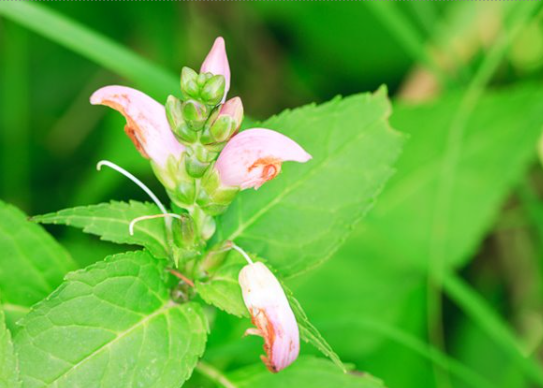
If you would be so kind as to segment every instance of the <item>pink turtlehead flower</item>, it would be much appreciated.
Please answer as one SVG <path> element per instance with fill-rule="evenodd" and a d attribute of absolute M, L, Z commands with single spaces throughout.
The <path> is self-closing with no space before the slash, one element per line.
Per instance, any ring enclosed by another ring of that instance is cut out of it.
<path fill-rule="evenodd" d="M 143 156 L 150 159 L 164 169 L 170 155 L 179 160 L 186 147 L 179 143 L 172 132 L 166 117 L 165 108 L 155 100 L 140 91 L 125 86 L 106 86 L 94 92 L 90 99 L 92 105 L 106 105 L 120 112 L 127 120 L 125 131 Z"/>
<path fill-rule="evenodd" d="M 299 353 L 299 332 L 297 322 L 283 290 L 279 282 L 269 269 L 262 262 L 256 262 L 245 266 L 240 272 L 239 281 L 242 291 L 244 302 L 250 313 L 252 321 L 256 328 L 248 329 L 246 334 L 258 335 L 264 337 L 264 349 L 268 357 L 261 356 L 262 360 L 270 371 L 275 373 L 285 368 L 295 361 Z"/>
<path fill-rule="evenodd" d="M 222 185 L 238 187 L 243 190 L 250 188 L 258 189 L 261 185 L 277 176 L 281 170 L 282 162 L 287 161 L 306 162 L 312 158 L 301 146 L 291 139 L 277 132 L 267 129 L 257 128 L 243 131 L 232 138 L 227 144 L 220 154 L 216 164 Z"/>
<path fill-rule="evenodd" d="M 225 40 L 221 37 L 217 37 L 210 51 L 201 66 L 200 73 L 210 73 L 214 75 L 220 75 L 224 76 L 225 80 L 225 93 L 222 102 L 224 102 L 230 87 L 230 71 L 225 45 Z"/>

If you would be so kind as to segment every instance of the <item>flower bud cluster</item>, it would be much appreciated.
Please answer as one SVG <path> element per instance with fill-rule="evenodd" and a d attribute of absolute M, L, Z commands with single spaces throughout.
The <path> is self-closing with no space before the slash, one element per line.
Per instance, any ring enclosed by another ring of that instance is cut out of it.
<path fill-rule="evenodd" d="M 239 97 L 234 98 L 223 104 L 214 106 L 208 105 L 202 100 L 190 99 L 183 101 L 173 96 L 169 96 L 166 103 L 166 113 L 171 129 L 178 141 L 186 147 L 185 166 L 188 174 L 194 178 L 201 178 L 226 144 L 239 128 L 243 119 L 243 106 Z"/>

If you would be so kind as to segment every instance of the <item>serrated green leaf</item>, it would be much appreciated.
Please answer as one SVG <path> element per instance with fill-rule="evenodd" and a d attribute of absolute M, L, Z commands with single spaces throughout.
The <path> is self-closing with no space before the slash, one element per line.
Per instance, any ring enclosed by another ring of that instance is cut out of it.
<path fill-rule="evenodd" d="M 238 280 L 239 272 L 247 263 L 238 251 L 230 251 L 223 264 L 215 271 L 211 273 L 207 281 L 199 281 L 195 282 L 195 287 L 197 292 L 204 301 L 230 314 L 240 317 L 249 317 L 248 311 L 243 301 L 241 290 Z"/>
<path fill-rule="evenodd" d="M 404 137 L 389 127 L 387 119 L 390 114 L 390 106 L 385 90 L 381 89 L 376 94 L 364 94 L 342 99 L 338 98 L 319 106 L 312 105 L 283 113 L 266 121 L 262 126 L 282 132 L 297 141 L 314 157 L 306 164 L 289 163 L 283 166 L 284 172 L 277 178 L 265 184 L 257 193 L 249 190 L 240 194 L 220 221 L 218 229 L 218 240 L 235 240 L 239 245 L 264 257 L 281 273 L 286 276 L 297 274 L 319 264 L 331 256 L 346 239 L 354 226 L 369 209 L 393 171 L 392 166 L 400 152 Z"/>
<path fill-rule="evenodd" d="M 310 344 L 320 351 L 324 355 L 330 359 L 333 363 L 343 371 L 346 372 L 345 366 L 339 357 L 334 351 L 318 330 L 310 321 L 297 299 L 293 296 L 292 292 L 283 285 L 290 305 L 296 318 L 300 332 L 300 337 L 306 342 Z"/>
<path fill-rule="evenodd" d="M 6 314 L 6 319 L 9 327 L 14 328 L 14 322 L 19 318 L 27 313 L 29 308 L 52 292 L 62 281 L 64 276 L 67 272 L 76 268 L 76 264 L 65 250 L 41 227 L 28 221 L 26 215 L 15 207 L 0 201 L 0 290 L 2 306 Z"/>
<path fill-rule="evenodd" d="M 116 255 L 82 270 L 68 274 L 64 283 L 50 296 L 38 305 L 21 321 L 22 327 L 15 338 L 15 347 L 19 357 L 21 379 L 25 388 L 42 387 L 93 387 L 116 388 L 138 386 L 144 387 L 177 388 L 190 376 L 198 358 L 202 355 L 206 341 L 207 321 L 199 305 L 194 303 L 178 305 L 171 302 L 163 265 L 145 251 L 139 251 Z"/>
<path fill-rule="evenodd" d="M 15 388 L 20 387 L 18 379 L 18 369 L 16 356 L 14 352 L 11 335 L 5 324 L 5 319 L 3 311 L 0 308 L 0 388 Z"/>
<path fill-rule="evenodd" d="M 159 214 L 160 210 L 155 204 L 132 201 L 128 203 L 124 202 L 111 201 L 110 203 L 104 203 L 96 205 L 84 206 L 66 209 L 53 213 L 32 217 L 33 221 L 45 224 L 61 224 L 81 228 L 84 232 L 100 236 L 102 240 L 118 243 L 140 245 L 148 249 L 150 253 L 157 258 L 168 258 L 168 247 L 163 219 L 151 219 L 142 221 L 135 224 L 133 237 L 129 233 L 129 225 L 132 220 L 142 216 Z"/>
<path fill-rule="evenodd" d="M 472 256 L 489 228 L 506 197 L 525 171 L 533 157 L 536 142 L 541 133 L 543 102 L 543 94 L 540 87 L 523 86 L 499 92 L 489 92 L 481 98 L 467 125 L 455 171 L 454 184 L 448 209 L 441 212 L 448 217 L 438 221 L 448 231 L 445 241 L 446 262 L 455 266 L 463 265 Z M 356 238 L 361 256 L 375 255 L 395 261 L 404 267 L 409 264 L 421 268 L 426 266 L 433 241 L 430 237 L 433 232 L 437 185 L 440 178 L 442 159 L 446 149 L 451 146 L 447 141 L 447 132 L 461 99 L 461 94 L 446 95 L 439 101 L 419 106 L 397 105 L 391 120 L 394 125 L 406 131 L 411 137 L 398 164 L 398 172 L 391 180 L 374 210 L 365 218 Z"/>
<path fill-rule="evenodd" d="M 345 388 L 385 388 L 384 384 L 378 379 L 368 374 L 359 372 L 345 373 L 340 370 L 330 361 L 313 357 L 305 356 L 307 357 L 301 357 L 286 369 L 277 374 L 273 374 L 266 370 L 265 365 L 259 364 L 236 371 L 229 376 L 229 380 L 232 381 L 237 388 L 253 387 L 264 388 L 297 388 L 301 387 L 322 388 L 338 387 Z"/>

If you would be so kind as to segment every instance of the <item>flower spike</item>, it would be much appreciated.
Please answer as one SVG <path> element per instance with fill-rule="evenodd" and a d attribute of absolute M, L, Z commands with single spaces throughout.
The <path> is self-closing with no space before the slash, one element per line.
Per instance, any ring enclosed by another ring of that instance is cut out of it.
<path fill-rule="evenodd" d="M 240 272 L 239 279 L 244 301 L 250 313 L 252 321 L 256 328 L 251 328 L 246 331 L 246 335 L 258 335 L 264 337 L 264 349 L 267 356 L 261 356 L 262 360 L 270 371 L 275 373 L 285 368 L 295 361 L 299 353 L 299 331 L 296 319 L 285 294 L 278 280 L 261 261 L 246 265 Z"/>
<path fill-rule="evenodd" d="M 177 141 L 168 123 L 164 107 L 153 99 L 140 91 L 128 87 L 118 86 L 106 86 L 93 93 L 90 100 L 91 104 L 95 105 L 99 104 L 108 106 L 120 112 L 128 120 L 124 130 L 134 143 L 139 152 L 145 157 L 150 159 L 161 168 L 165 169 L 169 158 L 172 157 L 179 161 L 184 151 L 185 147 Z"/>
<path fill-rule="evenodd" d="M 243 190 L 250 188 L 258 189 L 261 185 L 277 176 L 281 170 L 282 162 L 287 161 L 306 162 L 312 158 L 301 146 L 291 139 L 277 132 L 267 129 L 257 128 L 244 131 L 233 137 L 227 144 L 218 158 L 216 165 L 222 185 L 237 187 Z"/>
<path fill-rule="evenodd" d="M 214 75 L 222 75 L 225 79 L 225 90 L 222 102 L 224 102 L 230 87 L 230 70 L 225 45 L 225 40 L 221 37 L 217 37 L 210 51 L 201 66 L 200 73 L 210 73 Z"/>

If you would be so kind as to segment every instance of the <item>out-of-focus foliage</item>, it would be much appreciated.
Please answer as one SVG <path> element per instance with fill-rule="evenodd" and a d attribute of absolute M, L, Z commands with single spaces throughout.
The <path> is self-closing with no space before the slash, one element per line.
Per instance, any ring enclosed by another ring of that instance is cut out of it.
<path fill-rule="evenodd" d="M 95 162 L 108 158 L 128 168 L 159 192 L 150 170 L 123 134 L 121 119 L 88 105 L 90 92 L 109 83 L 139 85 L 160 101 L 165 101 L 168 86 L 177 91 L 176 75 L 183 64 L 195 67 L 215 35 L 226 37 L 235 82 L 231 95 L 241 95 L 248 115 L 261 120 L 286 108 L 328 100 L 334 96 L 373 91 L 385 83 L 393 97 L 392 127 L 409 136 L 393 177 L 367 218 L 355 228 L 350 240 L 324 265 L 288 282 L 311 319 L 343 360 L 384 380 L 387 387 L 525 387 L 542 381 L 538 365 L 543 337 L 543 175 L 535 148 L 542 129 L 543 24 L 539 2 L 410 2 L 218 2 L 55 2 L 38 5 L 87 26 L 92 37 L 75 35 L 58 25 L 57 36 L 43 34 L 48 28 L 33 26 L 29 13 L 3 17 L 0 3 L 0 198 L 20 206 L 27 214 L 41 214 L 76 205 L 128 199 L 145 200 L 143 194 L 110 172 L 95 173 Z M 288 384 L 254 372 L 252 364 L 261 352 L 261 342 L 253 337 L 238 341 L 246 326 L 220 312 L 213 317 L 206 361 L 226 371 L 233 382 L 251 368 L 250 373 L 263 387 Z M 49 228 L 84 266 L 117 250 L 109 244 L 56 227 Z M 495 47 L 502 45 L 487 83 L 483 82 L 466 118 L 461 111 L 469 84 L 483 74 Z M 57 287 L 66 271 L 75 267 L 68 257 L 65 267 L 53 264 L 47 269 L 59 279 L 38 298 L 20 302 L 25 309 Z M 108 56 L 109 45 L 101 40 L 103 57 L 96 54 L 92 38 L 106 36 L 118 46 L 130 48 L 124 55 Z M 303 359 L 284 378 L 306 373 L 305 366 L 328 374 L 328 362 Z M 17 303 L 1 290 L 9 327 L 13 325 Z M 462 276 L 466 294 L 446 282 L 447 276 Z M 18 260 L 0 261 L 0 278 L 7 268 L 16 272 Z M 436 283 L 427 273 L 436 266 L 447 273 Z M 208 386 L 204 374 L 197 373 L 188 386 Z M 442 315 L 434 314 L 435 293 L 443 296 Z M 7 228 L 24 217 L 12 208 L 14 222 L 2 217 Z M 323 224 L 330 222 L 329 209 L 322 209 Z M 285 228 L 298 224 L 284 216 Z M 311 127 L 299 136 L 311 137 Z M 146 60 L 133 59 L 131 50 Z M 354 198 L 361 193 L 340 193 Z M 366 150 L 361 158 L 379 149 Z"/>

